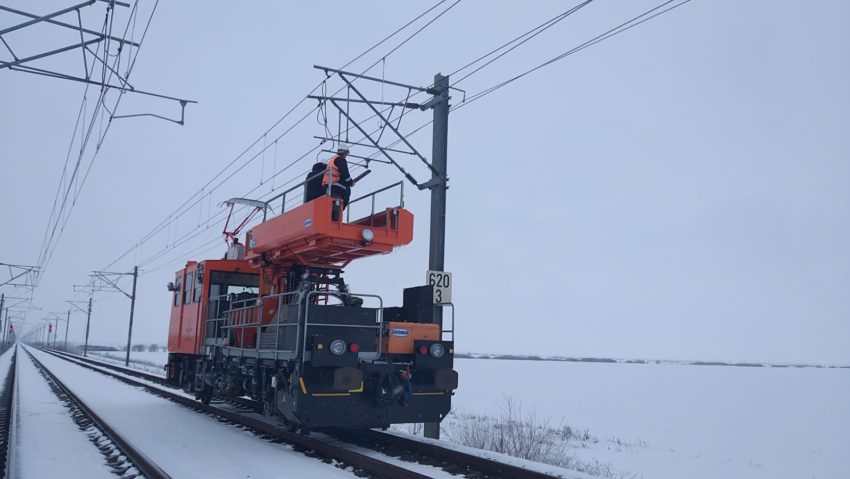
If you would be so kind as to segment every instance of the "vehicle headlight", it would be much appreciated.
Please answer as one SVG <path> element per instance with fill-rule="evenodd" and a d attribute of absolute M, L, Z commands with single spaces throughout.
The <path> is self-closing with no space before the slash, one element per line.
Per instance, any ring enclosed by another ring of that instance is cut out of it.
<path fill-rule="evenodd" d="M 374 232 L 370 229 L 367 228 L 362 231 L 361 236 L 362 234 L 362 239 L 368 244 L 372 242 L 374 238 Z"/>
<path fill-rule="evenodd" d="M 429 352 L 432 357 L 436 358 L 440 358 L 444 356 L 446 352 L 445 347 L 440 343 L 433 343 L 429 348 Z"/>
<path fill-rule="evenodd" d="M 347 349 L 347 346 L 344 340 L 338 339 L 331 341 L 329 349 L 332 354 L 339 356 L 345 353 Z"/>

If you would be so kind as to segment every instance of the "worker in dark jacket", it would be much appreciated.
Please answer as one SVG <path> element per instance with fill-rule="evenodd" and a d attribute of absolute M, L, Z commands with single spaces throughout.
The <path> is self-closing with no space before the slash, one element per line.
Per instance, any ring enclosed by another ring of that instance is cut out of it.
<path fill-rule="evenodd" d="M 342 199 L 343 203 L 342 208 L 346 207 L 350 198 L 351 188 L 353 181 L 350 175 L 346 158 L 349 152 L 349 147 L 346 143 L 341 143 L 338 148 L 336 154 L 328 161 L 326 170 L 322 180 L 322 186 L 326 192 L 329 187 L 331 196 Z M 337 220 L 337 215 L 334 215 L 334 220 Z"/>
<path fill-rule="evenodd" d="M 305 182 L 304 196 L 303 203 L 306 203 L 315 199 L 323 195 L 324 191 L 322 185 L 322 180 L 323 174 L 327 167 L 326 163 L 318 162 L 313 165 L 311 170 L 307 175 Z"/>

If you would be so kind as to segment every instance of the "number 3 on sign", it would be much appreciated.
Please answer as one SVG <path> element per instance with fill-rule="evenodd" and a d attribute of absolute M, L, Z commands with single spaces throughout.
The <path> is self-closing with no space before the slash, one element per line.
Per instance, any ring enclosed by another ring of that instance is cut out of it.
<path fill-rule="evenodd" d="M 433 291 L 433 304 L 443 304 L 451 302 L 452 273 L 440 271 L 433 271 L 429 270 L 427 273 L 427 284 L 434 286 Z"/>

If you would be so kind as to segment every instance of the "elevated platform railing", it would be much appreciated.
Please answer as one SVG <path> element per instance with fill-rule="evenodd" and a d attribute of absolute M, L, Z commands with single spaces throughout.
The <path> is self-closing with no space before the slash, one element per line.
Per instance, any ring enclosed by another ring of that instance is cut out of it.
<path fill-rule="evenodd" d="M 263 222 L 267 220 L 270 208 L 274 213 L 273 203 L 280 201 L 280 215 L 292 209 L 303 204 L 304 192 L 307 183 L 316 178 L 324 175 L 324 171 L 310 176 L 306 179 L 264 202 L 266 207 L 263 210 Z M 398 205 L 386 206 L 390 208 L 396 207 L 403 208 L 404 204 L 404 185 L 402 180 L 349 201 L 346 211 L 346 222 L 350 222 L 350 217 L 351 205 L 369 199 L 371 203 L 370 215 L 367 218 L 374 216 L 376 211 L 376 196 L 381 193 L 397 188 L 399 189 Z M 294 202 L 290 205 L 287 205 L 287 195 L 291 200 L 295 191 L 302 192 L 301 202 Z M 333 183 L 323 186 L 323 196 L 332 196 L 332 190 L 335 185 Z"/>
<path fill-rule="evenodd" d="M 228 356 L 257 357 L 276 359 L 293 359 L 300 357 L 302 362 L 309 357 L 308 345 L 309 331 L 317 327 L 329 327 L 355 328 L 375 330 L 376 350 L 372 351 L 368 350 L 370 345 L 364 344 L 364 350 L 358 353 L 358 359 L 373 360 L 381 356 L 383 333 L 382 323 L 383 303 L 381 296 L 366 294 L 346 294 L 328 291 L 315 291 L 308 294 L 306 300 L 299 305 L 298 318 L 294 321 L 284 321 L 280 314 L 285 308 L 294 305 L 297 292 L 284 293 L 239 301 L 229 302 L 230 309 L 222 310 L 229 303 L 220 298 L 211 299 L 211 308 L 216 304 L 214 311 L 220 311 L 220 317 L 207 319 L 207 344 L 216 344 L 226 347 Z M 338 323 L 325 323 L 311 322 L 310 308 L 319 306 L 316 302 L 323 297 L 337 297 L 341 301 L 345 298 L 375 299 L 378 303 L 374 325 L 362 325 Z M 281 344 L 281 338 L 292 337 L 291 348 Z M 262 339 L 270 337 L 274 338 L 273 345 Z"/>
<path fill-rule="evenodd" d="M 210 298 L 208 306 L 208 314 L 206 332 L 205 336 L 207 340 L 218 340 L 207 344 L 223 345 L 227 336 L 222 336 L 222 332 L 226 323 L 235 324 L 249 324 L 255 322 L 254 311 L 256 308 L 258 298 L 255 295 L 249 298 L 237 299 L 239 297 L 232 294 L 226 294 Z"/>
<path fill-rule="evenodd" d="M 370 201 L 370 214 L 353 222 L 357 224 L 362 224 L 370 226 L 376 226 L 383 227 L 386 225 L 378 225 L 374 224 L 376 211 L 376 198 L 378 194 L 398 188 L 399 194 L 398 204 L 387 207 L 390 208 L 404 208 L 404 183 L 399 181 L 349 201 L 346 211 L 346 223 L 352 223 L 350 216 L 353 204 L 368 200 Z"/>

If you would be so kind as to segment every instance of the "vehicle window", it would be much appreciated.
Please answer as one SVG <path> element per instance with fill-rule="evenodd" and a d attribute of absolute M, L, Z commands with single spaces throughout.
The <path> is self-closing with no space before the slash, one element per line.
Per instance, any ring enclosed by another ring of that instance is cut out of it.
<path fill-rule="evenodd" d="M 178 275 L 175 279 L 175 285 L 176 287 L 173 293 L 173 305 L 174 307 L 178 306 L 179 302 L 179 296 L 182 286 L 182 275 Z"/>
<path fill-rule="evenodd" d="M 189 304 L 191 299 L 191 292 L 193 287 L 192 280 L 193 276 L 192 272 L 187 270 L 184 276 L 184 280 L 183 299 L 184 304 Z"/>
<path fill-rule="evenodd" d="M 203 272 L 204 271 L 200 270 L 193 274 L 195 283 L 193 295 L 192 302 L 195 303 L 199 302 L 201 296 L 203 284 L 202 277 Z"/>

